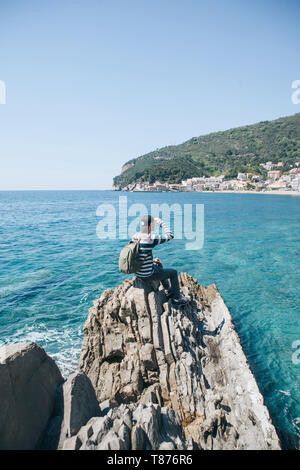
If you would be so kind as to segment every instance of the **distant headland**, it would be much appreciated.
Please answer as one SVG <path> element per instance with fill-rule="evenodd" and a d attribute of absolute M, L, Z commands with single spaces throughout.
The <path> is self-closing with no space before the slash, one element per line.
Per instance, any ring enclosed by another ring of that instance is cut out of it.
<path fill-rule="evenodd" d="M 291 116 L 280 118 L 273 121 L 265 121 L 252 125 L 237 128 L 193 138 L 177 146 L 168 146 L 131 160 L 124 164 L 120 174 L 113 179 L 113 190 L 132 191 L 197 191 L 258 192 L 273 194 L 295 194 L 300 193 L 300 113 Z"/>

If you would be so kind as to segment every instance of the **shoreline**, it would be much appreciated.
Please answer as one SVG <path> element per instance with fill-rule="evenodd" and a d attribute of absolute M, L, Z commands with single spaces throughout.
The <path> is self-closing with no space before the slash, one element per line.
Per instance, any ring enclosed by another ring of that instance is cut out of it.
<path fill-rule="evenodd" d="M 1 190 L 0 193 L 3 192 L 103 192 L 107 191 L 129 193 L 127 192 L 142 193 L 194 193 L 203 194 L 207 193 L 224 194 L 256 194 L 277 195 L 296 196 L 300 196 L 300 191 L 266 190 L 268 191 L 249 191 L 245 190 L 243 191 L 231 190 L 213 191 L 209 190 L 205 191 L 128 191 L 109 189 L 110 188 L 106 189 L 36 189 L 14 190 Z"/>
<path fill-rule="evenodd" d="M 208 193 L 217 194 L 249 194 L 270 195 L 274 195 L 295 196 L 300 196 L 300 191 L 286 191 L 278 190 L 256 191 L 246 190 L 242 191 L 232 190 L 213 191 L 209 190 L 205 191 L 131 191 L 115 190 L 111 191 L 119 192 L 128 193 L 126 192 L 135 193 L 180 193 L 185 194 L 189 193 L 196 194 L 204 194 Z"/>
<path fill-rule="evenodd" d="M 256 194 L 275 195 L 283 195 L 296 196 L 300 196 L 300 192 L 298 191 L 287 191 L 277 190 L 257 191 L 252 191 L 246 190 L 242 191 L 232 190 L 224 190 L 222 191 L 202 191 L 205 192 L 215 193 L 219 194 L 226 193 L 232 194 L 230 193 L 237 194 Z"/>

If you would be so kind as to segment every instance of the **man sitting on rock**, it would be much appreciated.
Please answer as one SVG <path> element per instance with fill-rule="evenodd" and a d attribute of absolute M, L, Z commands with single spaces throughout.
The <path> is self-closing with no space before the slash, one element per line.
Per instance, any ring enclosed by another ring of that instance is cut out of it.
<path fill-rule="evenodd" d="M 182 305 L 187 303 L 187 299 L 180 294 L 180 290 L 177 271 L 175 269 L 163 268 L 161 261 L 157 258 L 153 260 L 152 250 L 155 246 L 171 240 L 175 237 L 172 232 L 162 220 L 148 215 L 141 220 L 141 232 L 137 233 L 134 238 L 140 238 L 139 250 L 139 254 L 142 266 L 136 274 L 138 278 L 144 281 L 148 281 L 157 280 L 161 281 L 163 286 L 166 290 L 166 295 L 172 298 L 172 302 L 176 305 Z M 154 229 L 156 223 L 162 227 L 164 232 L 163 236 L 151 233 Z M 168 283 L 170 278 L 171 285 Z"/>

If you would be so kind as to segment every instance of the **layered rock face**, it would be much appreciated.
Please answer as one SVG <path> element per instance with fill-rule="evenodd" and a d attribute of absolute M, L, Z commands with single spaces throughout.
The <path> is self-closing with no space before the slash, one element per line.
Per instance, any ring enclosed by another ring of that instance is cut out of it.
<path fill-rule="evenodd" d="M 247 362 L 229 312 L 214 284 L 205 289 L 187 274 L 181 274 L 180 283 L 184 294 L 191 300 L 187 306 L 176 308 L 166 299 L 163 289 L 157 284 L 144 285 L 135 280 L 128 280 L 113 290 L 106 290 L 90 310 L 84 329 L 84 336 L 79 367 L 92 381 L 100 406 L 100 417 L 91 419 L 77 434 L 70 436 L 64 444 L 65 448 L 120 449 L 197 449 L 280 449 L 280 444 L 259 390 Z"/>

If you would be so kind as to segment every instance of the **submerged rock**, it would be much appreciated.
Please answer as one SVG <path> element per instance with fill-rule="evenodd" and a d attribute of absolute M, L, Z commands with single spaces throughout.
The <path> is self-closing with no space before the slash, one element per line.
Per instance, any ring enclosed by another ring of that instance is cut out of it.
<path fill-rule="evenodd" d="M 107 405 L 100 405 L 102 416 L 92 425 L 88 434 L 81 433 L 80 442 L 73 439 L 67 446 L 82 448 L 113 449 L 184 449 L 188 448 L 217 449 L 280 449 L 280 444 L 275 430 L 243 351 L 229 312 L 215 285 L 205 288 L 189 275 L 181 273 L 180 282 L 184 294 L 191 300 L 188 305 L 176 309 L 166 298 L 163 290 L 157 283 L 148 285 L 136 280 L 125 280 L 121 286 L 105 291 L 90 310 L 84 329 L 84 336 L 79 366 L 89 377 L 95 389 L 98 401 Z"/>

